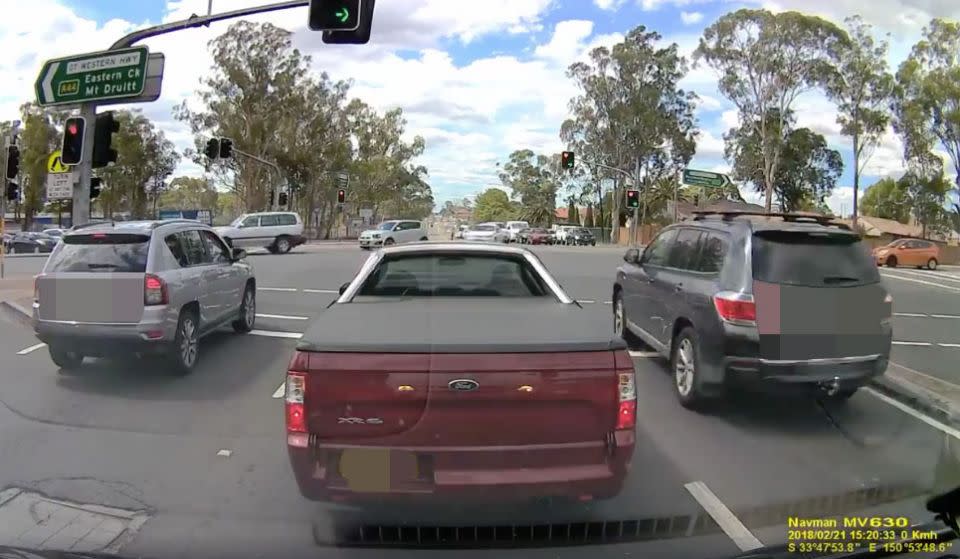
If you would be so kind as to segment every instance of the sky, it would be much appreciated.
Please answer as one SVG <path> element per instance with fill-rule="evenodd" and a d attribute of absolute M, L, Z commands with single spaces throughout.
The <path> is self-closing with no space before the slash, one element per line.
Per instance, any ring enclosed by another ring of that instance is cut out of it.
<path fill-rule="evenodd" d="M 960 3 L 950 0 L 870 0 L 868 10 L 860 0 L 378 0 L 369 45 L 323 45 L 320 34 L 307 29 L 307 7 L 246 18 L 252 21 L 270 22 L 293 32 L 293 45 L 312 57 L 312 70 L 355 82 L 351 93 L 382 110 L 400 106 L 408 119 L 407 136 L 424 136 L 427 147 L 420 162 L 426 166 L 437 203 L 469 197 L 498 184 L 497 167 L 514 149 L 529 148 L 544 154 L 563 150 L 558 128 L 568 114 L 568 101 L 579 93 L 564 71 L 596 46 L 616 44 L 629 29 L 642 25 L 661 34 L 664 46 L 674 42 L 688 59 L 704 29 L 724 13 L 743 7 L 804 11 L 842 24 L 844 18 L 857 13 L 890 41 L 889 64 L 894 70 L 907 55 L 931 17 L 960 18 Z M 0 120 L 18 118 L 18 106 L 33 99 L 33 84 L 45 59 L 103 50 L 123 35 L 138 28 L 207 13 L 208 0 L 0 0 L 0 76 Z M 194 144 L 188 127 L 173 117 L 171 108 L 182 100 L 195 101 L 200 79 L 210 72 L 212 61 L 205 45 L 228 28 L 229 21 L 149 39 L 140 43 L 167 56 L 162 94 L 156 102 L 134 105 L 155 122 L 181 150 Z M 738 122 L 736 110 L 717 90 L 715 72 L 704 66 L 693 68 L 679 85 L 700 95 L 697 113 L 701 133 L 691 168 L 725 172 L 730 166 L 723 158 L 723 133 Z M 852 177 L 849 139 L 840 135 L 834 106 L 821 93 L 809 92 L 795 102 L 798 123 L 824 135 L 830 145 L 844 156 L 845 172 L 828 203 L 833 210 L 846 216 L 852 209 Z M 883 176 L 897 176 L 903 172 L 902 145 L 891 130 L 871 157 L 861 181 L 861 191 Z M 213 0 L 214 13 L 274 0 Z M 202 169 L 185 160 L 177 170 L 177 175 L 202 175 Z M 741 188 L 744 198 L 757 202 L 759 195 Z"/>

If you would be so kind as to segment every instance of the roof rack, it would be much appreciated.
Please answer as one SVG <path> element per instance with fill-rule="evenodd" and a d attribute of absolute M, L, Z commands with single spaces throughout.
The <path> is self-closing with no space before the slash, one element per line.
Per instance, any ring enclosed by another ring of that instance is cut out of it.
<path fill-rule="evenodd" d="M 770 217 L 777 217 L 789 222 L 811 221 L 823 225 L 835 226 L 841 229 L 850 230 L 849 226 L 843 223 L 835 221 L 833 217 L 819 215 L 815 215 L 792 213 L 770 213 L 755 211 L 731 211 L 709 210 L 693 210 L 694 217 L 693 220 L 697 221 L 709 216 L 721 216 L 724 221 L 729 221 L 736 217 L 747 216 Z"/>
<path fill-rule="evenodd" d="M 176 223 L 205 224 L 205 223 L 195 219 L 179 218 L 172 218 L 170 219 L 158 220 L 153 222 L 150 227 L 151 229 L 155 229 L 160 226 L 170 224 Z"/>

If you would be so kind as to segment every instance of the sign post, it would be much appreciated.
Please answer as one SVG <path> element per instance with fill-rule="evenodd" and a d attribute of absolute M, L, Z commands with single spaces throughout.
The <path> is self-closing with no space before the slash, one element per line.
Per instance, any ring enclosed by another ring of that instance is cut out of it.
<path fill-rule="evenodd" d="M 61 150 L 56 150 L 48 157 L 47 168 L 46 195 L 47 200 L 63 200 L 73 198 L 74 184 L 77 174 L 73 172 L 71 166 L 63 164 L 61 158 Z"/>

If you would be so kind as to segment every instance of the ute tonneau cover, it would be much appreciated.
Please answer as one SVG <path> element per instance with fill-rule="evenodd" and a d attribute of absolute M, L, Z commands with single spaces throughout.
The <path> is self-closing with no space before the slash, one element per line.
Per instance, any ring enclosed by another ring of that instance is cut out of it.
<path fill-rule="evenodd" d="M 572 304 L 563 304 L 547 298 L 412 298 L 368 298 L 330 306 L 314 320 L 297 345 L 297 350 L 318 352 L 393 353 L 525 353 L 598 351 L 626 349 L 626 344 L 606 328 L 596 328 L 594 321 L 585 320 L 584 309 Z"/>

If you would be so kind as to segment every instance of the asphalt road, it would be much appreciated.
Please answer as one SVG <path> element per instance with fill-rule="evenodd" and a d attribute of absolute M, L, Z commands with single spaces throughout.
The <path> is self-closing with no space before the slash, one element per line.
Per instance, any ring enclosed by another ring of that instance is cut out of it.
<path fill-rule="evenodd" d="M 227 330 L 205 339 L 200 365 L 193 375 L 179 379 L 141 362 L 88 362 L 77 374 L 60 375 L 28 328 L 0 315 L 0 488 L 18 487 L 83 507 L 89 504 L 134 511 L 146 522 L 131 525 L 111 549 L 152 557 L 223 556 L 419 556 L 419 551 L 347 550 L 319 546 L 331 525 L 349 519 L 350 508 L 307 502 L 299 496 L 289 470 L 283 433 L 282 381 L 296 336 L 334 297 L 338 286 L 351 278 L 367 254 L 350 245 L 301 248 L 287 255 L 253 255 L 259 283 L 257 331 L 240 337 Z M 627 545 L 497 552 L 525 557 L 654 555 L 668 557 L 723 557 L 740 553 L 733 539 L 715 530 L 672 531 L 664 526 L 686 526 L 692 517 L 703 518 L 721 502 L 763 545 L 785 542 L 787 515 L 814 517 L 855 512 L 909 516 L 914 523 L 928 520 L 920 503 L 932 480 L 947 428 L 901 409 L 893 402 L 869 390 L 857 394 L 845 407 L 823 408 L 807 398 L 735 398 L 709 415 L 688 412 L 676 404 L 664 363 L 639 349 L 634 352 L 638 384 L 638 444 L 628 488 L 616 500 L 600 503 L 460 511 L 391 509 L 376 511 L 385 521 L 495 525 L 594 520 L 658 520 L 659 539 Z M 882 272 L 895 300 L 895 339 L 929 345 L 896 345 L 892 359 L 900 365 L 960 382 L 955 364 L 960 356 L 960 271 L 897 270 Z M 584 303 L 584 328 L 610 329 L 610 284 L 622 250 L 596 247 L 544 247 L 535 249 L 570 294 Z M 6 273 L 29 274 L 39 271 L 42 258 L 8 259 Z M 0 491 L 0 524 L 4 518 L 4 498 Z M 716 499 L 703 497 L 704 486 Z M 6 533 L 0 525 L 0 545 Z"/>

